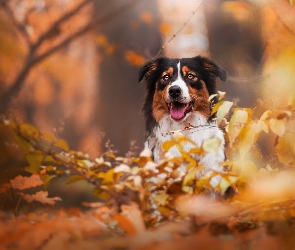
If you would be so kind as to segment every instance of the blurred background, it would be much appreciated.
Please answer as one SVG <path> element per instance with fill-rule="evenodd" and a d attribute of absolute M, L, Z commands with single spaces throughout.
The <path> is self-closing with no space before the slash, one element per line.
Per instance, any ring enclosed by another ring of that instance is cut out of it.
<path fill-rule="evenodd" d="M 289 0 L 227 0 L 94 0 L 0 0 L 0 112 L 2 117 L 12 117 L 21 122 L 31 123 L 42 131 L 51 133 L 66 140 L 72 149 L 88 153 L 91 159 L 97 157 L 105 150 L 105 143 L 109 140 L 114 150 L 118 150 L 118 155 L 123 156 L 130 150 L 138 153 L 143 149 L 144 129 L 144 121 L 140 112 L 144 97 L 145 88 L 144 83 L 138 83 L 138 70 L 143 63 L 159 55 L 171 57 L 192 57 L 200 54 L 212 58 L 227 70 L 229 76 L 227 82 L 218 82 L 218 90 L 227 92 L 226 98 L 234 102 L 235 106 L 255 108 L 264 111 L 272 107 L 284 107 L 287 95 L 295 90 L 295 10 L 294 1 Z M 14 147 L 7 147 L 8 134 L 3 132 L 0 136 L 0 158 L 1 170 L 13 167 L 18 164 Z"/>

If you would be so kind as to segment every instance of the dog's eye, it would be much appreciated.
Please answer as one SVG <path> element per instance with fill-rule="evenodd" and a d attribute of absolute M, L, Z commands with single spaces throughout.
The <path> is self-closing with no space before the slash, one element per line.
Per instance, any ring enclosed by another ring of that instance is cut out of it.
<path fill-rule="evenodd" d="M 164 81 L 168 81 L 170 79 L 170 75 L 168 74 L 166 74 L 162 76 L 162 78 Z"/>
<path fill-rule="evenodd" d="M 195 78 L 195 75 L 191 74 L 193 73 L 188 73 L 187 76 L 188 79 L 191 80 Z"/>

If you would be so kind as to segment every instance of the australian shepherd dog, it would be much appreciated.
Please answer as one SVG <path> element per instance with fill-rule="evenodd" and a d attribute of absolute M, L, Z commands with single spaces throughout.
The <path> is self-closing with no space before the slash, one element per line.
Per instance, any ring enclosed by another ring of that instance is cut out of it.
<path fill-rule="evenodd" d="M 148 62 L 140 68 L 139 75 L 139 82 L 146 78 L 146 96 L 142 110 L 145 117 L 146 127 L 146 138 L 145 147 L 151 150 L 154 161 L 158 163 L 163 156 L 162 143 L 173 138 L 173 131 L 182 131 L 181 133 L 195 143 L 196 146 L 201 148 L 204 142 L 209 139 L 216 138 L 220 141 L 219 147 L 217 153 L 207 152 L 203 154 L 192 156 L 204 167 L 200 174 L 210 175 L 214 171 L 220 172 L 224 168 L 219 164 L 225 159 L 224 150 L 224 137 L 223 132 L 219 129 L 215 119 L 211 115 L 212 106 L 217 102 L 217 96 L 210 100 L 209 97 L 217 93 L 216 86 L 216 76 L 225 82 L 227 76 L 226 72 L 214 62 L 202 56 L 198 56 L 191 58 L 172 59 L 164 56 Z M 176 146 L 174 146 L 167 151 L 176 157 L 181 155 Z M 221 177 L 216 176 L 210 180 L 211 187 L 215 187 L 219 182 Z M 187 142 L 184 146 L 184 150 L 189 150 L 193 145 Z"/>

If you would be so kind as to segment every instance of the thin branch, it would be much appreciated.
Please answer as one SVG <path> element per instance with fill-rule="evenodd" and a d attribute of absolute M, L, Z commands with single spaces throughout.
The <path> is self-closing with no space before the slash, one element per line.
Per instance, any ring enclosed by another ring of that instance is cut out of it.
<path fill-rule="evenodd" d="M 195 14 L 203 2 L 203 0 L 201 0 L 196 8 L 191 14 L 188 18 L 179 29 L 174 35 L 173 33 L 173 36 L 167 41 L 166 42 L 160 49 L 157 54 L 156 57 L 158 57 L 168 44 L 180 33 L 189 22 L 190 20 Z"/>

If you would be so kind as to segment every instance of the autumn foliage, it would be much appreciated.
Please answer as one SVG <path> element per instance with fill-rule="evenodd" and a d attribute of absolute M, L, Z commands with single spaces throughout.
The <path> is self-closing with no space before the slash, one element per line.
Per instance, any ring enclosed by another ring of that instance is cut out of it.
<path fill-rule="evenodd" d="M 76 248 L 91 248 L 99 246 L 104 249 L 145 249 L 157 247 L 161 249 L 193 249 L 192 243 L 201 247 L 215 248 L 221 243 L 226 247 L 238 248 L 250 243 L 256 249 L 269 246 L 291 246 L 293 241 L 295 210 L 294 202 L 295 160 L 295 95 L 290 94 L 285 110 L 267 110 L 256 118 L 256 111 L 248 108 L 233 108 L 233 102 L 221 100 L 214 108 L 212 112 L 216 113 L 217 119 L 224 128 L 227 141 L 227 159 L 223 164 L 227 170 L 223 172 L 214 172 L 209 176 L 196 177 L 196 173 L 203 168 L 191 155 L 195 153 L 214 152 L 220 143 L 216 140 L 205 141 L 201 148 L 196 147 L 188 153 L 182 149 L 183 143 L 193 143 L 183 136 L 181 132 L 175 130 L 173 140 L 163 143 L 163 151 L 168 151 L 170 147 L 176 146 L 181 152 L 181 157 L 175 157 L 165 154 L 159 164 L 152 161 L 150 152 L 145 150 L 137 157 L 119 157 L 111 148 L 92 161 L 85 153 L 70 150 L 66 141 L 56 138 L 52 134 L 41 132 L 31 124 L 20 124 L 12 120 L 2 120 L 1 129 L 9 129 L 14 133 L 15 143 L 23 150 L 28 166 L 24 169 L 30 174 L 26 176 L 18 175 L 0 187 L 2 205 L 0 238 L 3 249 L 11 246 L 15 249 L 26 249 L 30 247 L 42 249 L 50 249 L 57 246 L 61 249 Z M 80 204 L 85 208 L 75 208 L 68 210 L 59 210 L 49 209 L 49 205 L 53 206 L 62 199 L 50 196 L 46 189 L 52 179 L 67 175 L 67 185 L 79 181 L 85 181 L 93 185 L 93 194 L 98 198 L 97 202 Z M 273 145 L 273 157 L 266 159 L 259 153 L 259 138 L 262 133 L 270 135 L 268 143 Z M 46 205 L 46 209 L 22 213 L 18 212 L 20 207 L 26 203 L 37 202 Z M 211 178 L 218 174 L 223 177 L 220 183 L 214 190 L 209 183 Z M 15 204 L 6 201 L 8 196 L 10 200 L 16 200 Z M 29 191 L 37 187 L 42 188 L 35 192 Z M 187 170 L 179 168 L 184 162 Z M 224 93 L 219 93 L 219 99 L 224 98 Z"/>

